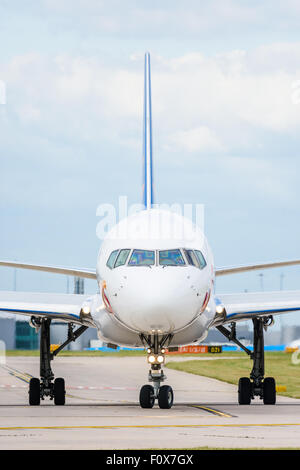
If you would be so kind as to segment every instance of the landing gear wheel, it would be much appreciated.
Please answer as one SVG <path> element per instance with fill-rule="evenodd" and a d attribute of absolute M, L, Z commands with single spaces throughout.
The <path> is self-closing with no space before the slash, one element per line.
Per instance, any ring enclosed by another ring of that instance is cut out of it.
<path fill-rule="evenodd" d="M 275 379 L 272 377 L 268 377 L 264 379 L 263 386 L 263 400 L 264 404 L 269 405 L 274 405 L 276 402 L 276 386 Z"/>
<path fill-rule="evenodd" d="M 40 405 L 40 382 L 38 378 L 31 378 L 29 384 L 29 402 L 30 406 L 33 406 Z"/>
<path fill-rule="evenodd" d="M 152 408 L 154 404 L 155 400 L 154 389 L 151 385 L 145 385 L 141 388 L 139 397 L 140 405 L 143 408 Z"/>
<path fill-rule="evenodd" d="M 56 378 L 54 382 L 54 387 L 53 391 L 54 397 L 54 404 L 57 405 L 64 405 L 65 403 L 65 382 L 63 378 Z"/>
<path fill-rule="evenodd" d="M 246 377 L 244 377 L 239 379 L 238 390 L 238 401 L 240 405 L 250 405 L 251 401 L 252 393 L 252 387 L 250 379 Z"/>
<path fill-rule="evenodd" d="M 173 391 L 171 387 L 167 385 L 163 385 L 165 386 L 160 387 L 158 397 L 158 403 L 160 408 L 165 409 L 169 409 L 172 407 L 173 403 L 174 396 Z"/>

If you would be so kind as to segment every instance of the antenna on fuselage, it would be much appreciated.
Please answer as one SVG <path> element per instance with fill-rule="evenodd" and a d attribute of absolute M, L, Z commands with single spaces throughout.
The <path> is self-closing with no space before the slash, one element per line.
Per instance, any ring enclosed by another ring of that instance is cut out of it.
<path fill-rule="evenodd" d="M 146 52 L 145 56 L 144 75 L 144 108 L 143 143 L 144 165 L 144 174 L 143 197 L 143 202 L 146 209 L 150 209 L 153 204 L 153 177 L 152 154 L 152 115 L 151 92 L 151 82 L 150 59 L 150 53 Z"/>

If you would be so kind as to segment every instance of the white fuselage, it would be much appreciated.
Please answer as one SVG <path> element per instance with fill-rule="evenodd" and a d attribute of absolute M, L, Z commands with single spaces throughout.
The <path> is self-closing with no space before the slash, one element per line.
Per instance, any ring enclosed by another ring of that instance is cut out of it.
<path fill-rule="evenodd" d="M 99 253 L 97 265 L 97 278 L 104 305 L 93 315 L 101 335 L 104 339 L 121 344 L 140 345 L 139 335 L 142 333 L 146 335 L 153 334 L 163 335 L 170 333 L 174 335 L 172 344 L 186 344 L 206 336 L 207 330 L 215 315 L 215 307 L 213 299 L 214 270 L 212 253 L 202 232 L 187 219 L 173 212 L 157 209 L 150 209 L 135 214 L 123 220 L 110 231 L 104 240 Z M 166 250 L 180 250 L 185 263 L 175 265 L 162 265 L 160 253 L 166 254 Z M 148 250 L 152 257 L 152 265 L 132 265 L 131 256 L 134 250 Z M 115 267 L 108 266 L 108 261 L 111 254 L 118 250 L 128 250 L 129 254 L 125 264 Z M 206 262 L 204 269 L 189 263 L 186 250 L 200 250 Z"/>

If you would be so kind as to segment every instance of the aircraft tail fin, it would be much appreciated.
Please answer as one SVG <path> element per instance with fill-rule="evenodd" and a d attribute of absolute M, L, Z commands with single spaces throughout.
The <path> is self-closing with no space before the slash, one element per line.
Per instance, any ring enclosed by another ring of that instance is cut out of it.
<path fill-rule="evenodd" d="M 154 201 L 153 194 L 153 176 L 152 153 L 152 115 L 151 92 L 151 82 L 150 59 L 150 55 L 148 51 L 145 55 L 144 76 L 144 116 L 143 139 L 144 172 L 143 197 L 143 202 L 146 210 L 152 207 Z"/>

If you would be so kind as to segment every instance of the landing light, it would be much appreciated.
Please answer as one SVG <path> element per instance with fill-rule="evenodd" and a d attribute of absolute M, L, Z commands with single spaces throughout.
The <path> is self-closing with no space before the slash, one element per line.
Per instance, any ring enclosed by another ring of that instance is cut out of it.
<path fill-rule="evenodd" d="M 148 355 L 148 362 L 152 364 L 153 363 L 154 363 L 156 358 L 155 357 L 154 355 L 150 355 L 149 357 Z"/>
<path fill-rule="evenodd" d="M 216 308 L 216 312 L 219 314 L 222 314 L 224 311 L 224 307 L 222 305 L 218 305 Z"/>
<path fill-rule="evenodd" d="M 86 315 L 90 314 L 90 310 L 89 306 L 84 306 L 82 309 L 82 313 Z"/>
<path fill-rule="evenodd" d="M 164 356 L 161 354 L 157 355 L 153 354 L 149 354 L 147 359 L 149 364 L 160 364 L 164 363 Z"/>

